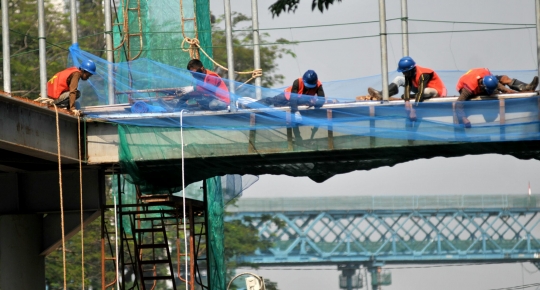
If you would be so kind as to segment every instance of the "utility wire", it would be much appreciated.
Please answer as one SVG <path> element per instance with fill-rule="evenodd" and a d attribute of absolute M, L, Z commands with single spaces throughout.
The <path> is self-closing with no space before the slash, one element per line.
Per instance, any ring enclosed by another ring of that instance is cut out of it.
<path fill-rule="evenodd" d="M 519 27 L 481 29 L 455 30 L 412 32 L 408 32 L 408 34 L 413 35 L 427 34 L 450 33 L 482 32 L 491 31 L 519 30 L 536 28 L 536 26 L 531 24 L 504 23 L 482 22 L 471 22 L 449 21 L 428 20 L 424 19 L 409 19 L 409 21 L 416 21 L 429 22 L 473 24 L 492 25 L 504 25 L 521 26 Z M 374 34 L 372 35 L 332 38 L 309 40 L 299 40 L 292 42 L 281 42 L 261 43 L 260 46 L 277 45 L 294 45 L 300 43 L 306 43 L 334 41 L 379 37 L 379 34 Z M 356 22 L 321 25 L 304 26 L 260 29 L 263 30 L 296 29 L 337 26 L 372 23 L 377 21 L 367 21 L 363 22 Z M 59 45 L 70 43 L 70 41 L 56 43 L 46 42 L 49 46 L 53 46 L 67 51 L 69 50 Z M 163 51 L 176 50 L 179 48 L 175 47 L 175 48 L 146 49 L 142 51 Z M 37 37 L 11 29 L 9 30 L 14 33 L 37 39 Z M 106 32 L 101 32 L 83 37 L 79 37 L 82 39 L 108 33 Z M 11 57 L 22 55 L 36 51 L 38 50 L 36 49 L 12 55 Z M 163 33 L 172 34 L 182 32 L 146 32 L 149 34 L 159 34 Z M 252 44 L 243 44 L 234 46 L 238 47 L 249 47 L 254 45 Z M 387 33 L 387 35 L 402 35 L 402 32 L 397 32 L 395 33 Z M 207 46 L 206 48 L 222 48 L 226 46 Z M 90 50 L 88 51 L 103 52 L 108 50 Z M 395 18 L 388 20 L 390 21 L 397 20 L 401 18 Z M 237 31 L 253 31 L 251 30 L 234 30 Z"/>

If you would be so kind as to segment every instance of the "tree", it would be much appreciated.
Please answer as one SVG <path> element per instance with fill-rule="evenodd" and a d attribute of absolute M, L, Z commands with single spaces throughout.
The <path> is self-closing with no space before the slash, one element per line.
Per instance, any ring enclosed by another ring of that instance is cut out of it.
<path fill-rule="evenodd" d="M 269 45 L 269 42 L 265 39 L 271 36 L 267 33 L 260 34 L 260 45 L 261 67 L 263 71 L 262 82 L 262 87 L 272 87 L 283 82 L 284 76 L 280 74 L 276 74 L 277 64 L 276 60 L 286 55 L 297 57 L 290 49 L 283 48 L 282 45 L 287 44 L 295 44 L 282 38 L 276 40 L 274 44 Z M 254 66 L 252 40 L 253 42 L 252 26 L 247 26 L 236 32 L 233 38 L 235 69 L 237 71 L 252 71 Z M 214 60 L 220 64 L 227 64 L 226 41 L 226 36 L 223 30 L 219 26 L 224 20 L 223 14 L 213 22 L 212 36 Z M 234 30 L 237 25 L 251 20 L 251 18 L 241 13 L 234 12 L 232 16 L 232 24 Z M 246 82 L 252 75 L 237 74 L 235 78 L 237 82 Z M 220 69 L 215 69 L 221 76 L 227 78 L 227 72 Z"/>
<path fill-rule="evenodd" d="M 295 12 L 298 7 L 300 0 L 278 0 L 273 4 L 269 8 L 273 16 L 279 16 L 283 12 Z M 329 9 L 329 6 L 335 2 L 340 2 L 343 0 L 312 0 L 312 10 L 318 8 L 322 13 L 325 9 Z"/>
<path fill-rule="evenodd" d="M 8 7 L 10 31 L 10 40 L 12 91 L 14 95 L 22 96 L 32 98 L 37 98 L 40 90 L 39 75 L 39 55 L 38 24 L 36 12 L 37 6 L 35 0 L 9 0 Z M 49 76 L 66 67 L 66 57 L 67 47 L 65 43 L 69 43 L 69 35 L 62 22 L 64 18 L 62 14 L 57 11 L 53 5 L 47 2 L 45 6 L 46 37 L 47 47 L 46 51 L 47 59 L 47 72 Z"/>
<path fill-rule="evenodd" d="M 36 0 L 9 0 L 9 6 L 10 42 L 12 91 L 14 95 L 33 99 L 38 97 L 40 90 L 39 73 L 39 52 L 38 23 L 36 13 Z M 69 11 L 68 7 L 55 6 L 50 1 L 46 1 L 45 10 L 45 21 L 47 76 L 49 77 L 69 66 L 67 57 L 68 49 L 71 44 L 70 17 L 65 11 Z M 93 0 L 80 1 L 78 18 L 79 42 L 80 47 L 89 51 L 97 51 L 99 56 L 104 55 L 103 21 L 95 19 L 103 19 L 102 6 L 101 1 Z"/>

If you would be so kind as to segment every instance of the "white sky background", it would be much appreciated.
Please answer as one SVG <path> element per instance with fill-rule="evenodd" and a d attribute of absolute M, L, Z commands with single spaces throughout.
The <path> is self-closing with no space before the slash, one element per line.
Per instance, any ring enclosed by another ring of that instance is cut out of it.
<path fill-rule="evenodd" d="M 261 197 L 367 195 L 443 195 L 466 194 L 526 194 L 529 180 L 534 193 L 540 193 L 540 183 L 537 178 L 540 171 L 540 162 L 498 155 L 482 155 L 457 158 L 438 158 L 416 161 L 368 171 L 358 171 L 333 177 L 320 185 L 307 178 L 297 178 L 282 176 L 261 176 L 259 181 L 244 193 L 244 197 Z M 474 67 L 487 67 L 492 70 L 533 70 L 537 68 L 536 55 L 536 31 L 532 29 L 465 33 L 409 35 L 410 54 L 418 64 L 438 70 L 467 70 Z M 287 77 L 283 86 L 289 85 L 307 69 L 314 69 L 322 81 L 346 79 L 381 74 L 379 37 L 304 43 L 290 47 L 297 55 L 296 59 L 287 56 L 278 60 L 279 72 Z M 540 274 L 532 264 L 515 264 L 427 268 L 419 269 L 392 270 L 393 284 L 382 289 L 410 289 L 421 290 L 472 289 L 487 290 L 540 282 Z M 535 23 L 535 0 L 408 0 L 408 18 L 503 23 Z M 332 6 L 322 14 L 318 10 L 311 12 L 311 0 L 302 0 L 298 11 L 273 18 L 268 9 L 273 0 L 259 0 L 259 28 L 289 27 L 379 20 L 378 0 L 345 0 Z M 338 290 L 338 270 L 251 270 L 278 283 L 279 290 L 311 290 L 315 289 Z M 338 26 L 327 28 L 292 29 L 270 31 L 269 41 L 282 37 L 291 40 L 311 40 L 375 35 L 379 33 L 379 23 L 358 25 Z M 495 28 L 504 26 L 410 22 L 409 32 Z M 401 36 L 395 35 L 388 38 L 388 55 L 389 71 L 394 71 L 401 54 Z M 387 19 L 400 18 L 400 0 L 386 0 Z M 231 0 L 233 11 L 251 15 L 251 0 Z M 212 14 L 223 15 L 223 0 L 210 0 Z M 387 24 L 388 33 L 401 31 L 400 21 L 394 21 Z M 330 269 L 334 267 L 325 266 L 319 268 Z M 450 87 L 456 84 L 445 84 Z"/>

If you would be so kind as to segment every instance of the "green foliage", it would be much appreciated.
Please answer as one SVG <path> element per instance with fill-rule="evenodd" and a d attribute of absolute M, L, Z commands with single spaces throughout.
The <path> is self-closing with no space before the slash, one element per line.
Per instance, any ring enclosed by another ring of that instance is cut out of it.
<path fill-rule="evenodd" d="M 35 0 L 9 0 L 9 10 L 10 40 L 12 91 L 14 95 L 33 99 L 38 97 L 40 92 L 39 73 L 39 45 L 38 34 L 37 5 Z M 47 76 L 51 76 L 67 67 L 68 48 L 71 44 L 70 20 L 69 15 L 63 11 L 69 11 L 68 7 L 54 6 L 51 0 L 45 0 L 45 21 Z M 85 50 L 97 52 L 100 57 L 103 53 L 104 49 L 102 2 L 95 0 L 82 0 L 80 4 L 78 19 L 79 34 L 79 46 Z"/>
<path fill-rule="evenodd" d="M 269 8 L 273 16 L 279 16 L 283 12 L 295 12 L 298 7 L 300 0 L 278 0 L 273 4 Z M 336 0 L 312 0 L 312 10 L 318 8 L 322 13 L 326 9 L 328 10 L 330 5 L 333 4 Z M 343 0 L 337 0 L 338 3 Z"/>
<path fill-rule="evenodd" d="M 12 92 L 15 95 L 32 98 L 36 98 L 40 92 L 39 75 L 39 47 L 38 34 L 37 5 L 35 0 L 10 0 L 8 9 L 10 30 L 10 40 Z M 51 76 L 58 71 L 66 67 L 67 56 L 67 49 L 69 46 L 70 36 L 62 20 L 66 17 L 62 13 L 58 13 L 50 2 L 46 0 L 45 11 L 44 10 L 46 26 L 45 30 L 47 45 L 46 53 L 47 57 L 47 73 Z"/>
<path fill-rule="evenodd" d="M 283 48 L 283 44 L 294 44 L 294 43 L 282 38 L 276 40 L 273 45 L 265 39 L 270 37 L 269 33 L 261 33 L 259 38 L 261 46 L 260 47 L 261 67 L 263 71 L 263 75 L 261 81 L 263 87 L 272 87 L 282 83 L 284 79 L 283 75 L 274 73 L 277 69 L 277 60 L 281 58 L 285 55 L 296 56 L 290 49 Z M 243 27 L 234 34 L 233 44 L 234 48 L 234 60 L 235 70 L 240 72 L 253 70 L 254 66 L 253 51 L 253 40 L 252 25 Z M 223 65 L 227 63 L 226 40 L 226 35 L 219 25 L 224 22 L 224 16 L 222 15 L 212 24 L 212 41 L 214 46 L 213 53 L 215 61 Z M 238 25 L 247 22 L 251 23 L 251 18 L 241 13 L 233 12 L 232 17 L 232 25 L 235 30 Z M 235 80 L 239 82 L 246 82 L 251 76 L 251 74 L 237 74 Z M 227 73 L 222 70 L 215 70 L 223 77 L 227 77 Z"/>
<path fill-rule="evenodd" d="M 91 286 L 95 289 L 101 289 L 101 248 L 100 225 L 100 218 L 85 226 L 84 233 L 84 257 L 85 279 L 85 289 Z M 67 289 L 81 289 L 82 283 L 82 271 L 81 236 L 80 232 L 66 242 L 66 267 Z M 45 261 L 46 269 L 46 279 L 50 290 L 63 289 L 63 259 L 62 248 L 60 247 L 46 257 Z M 110 267 L 111 274 L 107 281 L 112 281 L 114 274 L 114 268 Z"/>

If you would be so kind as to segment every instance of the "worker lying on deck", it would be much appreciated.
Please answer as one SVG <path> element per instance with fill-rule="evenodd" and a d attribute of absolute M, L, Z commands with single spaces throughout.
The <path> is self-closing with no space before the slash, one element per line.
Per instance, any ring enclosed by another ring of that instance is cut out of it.
<path fill-rule="evenodd" d="M 414 98 L 417 105 L 424 100 L 435 97 L 445 97 L 447 91 L 443 82 L 436 72 L 431 69 L 416 65 L 415 61 L 411 57 L 407 56 L 400 59 L 397 71 L 403 73 L 403 76 L 398 76 L 388 86 L 389 96 L 393 96 L 398 94 L 400 85 L 406 88 L 402 97 L 405 101 L 405 107 L 411 120 L 415 120 L 416 116 L 415 112 L 410 103 L 410 98 Z M 378 91 L 370 87 L 368 90 L 371 100 L 382 100 L 382 91 Z M 411 91 L 415 93 L 413 96 L 410 95 Z"/>
<path fill-rule="evenodd" d="M 463 106 L 463 102 L 480 95 L 488 95 L 503 93 L 531 92 L 535 90 L 538 85 L 538 78 L 536 75 L 530 84 L 527 84 L 519 80 L 510 78 L 506 75 L 492 75 L 490 71 L 486 68 L 476 68 L 470 70 L 462 76 L 460 78 L 456 86 L 457 90 L 460 94 L 456 102 L 456 113 L 458 122 L 468 128 L 472 125 L 465 115 Z"/>
<path fill-rule="evenodd" d="M 312 70 L 307 70 L 302 77 L 295 80 L 292 85 L 284 90 L 284 92 L 272 97 L 265 98 L 257 102 L 257 103 L 269 106 L 290 106 L 291 112 L 295 114 L 296 121 L 301 121 L 301 116 L 298 110 L 298 106 L 301 105 L 313 106 L 318 109 L 318 108 L 322 107 L 325 102 L 325 95 L 322 84 L 318 79 L 316 72 Z"/>
<path fill-rule="evenodd" d="M 55 74 L 47 83 L 47 97 L 40 97 L 35 100 L 45 103 L 51 103 L 61 107 L 67 108 L 78 116 L 81 112 L 75 109 L 75 102 L 80 96 L 80 92 L 78 89 L 79 80 L 81 79 L 85 81 L 87 80 L 96 73 L 96 64 L 91 60 L 86 60 L 81 64 L 79 68 L 75 67 L 68 68 Z"/>
<path fill-rule="evenodd" d="M 187 68 L 190 72 L 195 80 L 196 84 L 193 92 L 184 95 L 180 98 L 177 104 L 176 110 L 187 109 L 191 107 L 197 107 L 204 110 L 225 110 L 230 103 L 229 92 L 225 83 L 218 74 L 205 68 L 200 60 L 196 59 L 193 59 L 188 62 Z"/>

